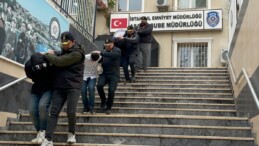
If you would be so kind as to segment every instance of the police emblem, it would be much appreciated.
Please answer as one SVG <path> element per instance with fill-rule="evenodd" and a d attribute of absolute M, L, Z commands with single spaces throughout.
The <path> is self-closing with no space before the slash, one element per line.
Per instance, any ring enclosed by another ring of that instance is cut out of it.
<path fill-rule="evenodd" d="M 212 11 L 213 12 L 209 12 L 207 15 L 207 19 L 206 17 L 207 23 L 208 25 L 212 27 L 214 27 L 218 25 L 219 23 L 219 16 L 218 12 Z"/>
<path fill-rule="evenodd" d="M 60 31 L 60 25 L 58 19 L 55 17 L 53 17 L 50 21 L 49 29 L 49 33 L 50 37 L 53 42 L 57 42 L 59 38 L 60 33 L 61 29 Z"/>

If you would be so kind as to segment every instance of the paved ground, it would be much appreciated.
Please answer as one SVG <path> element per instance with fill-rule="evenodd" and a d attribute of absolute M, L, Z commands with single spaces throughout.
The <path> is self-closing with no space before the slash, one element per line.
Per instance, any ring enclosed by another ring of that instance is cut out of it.
<path fill-rule="evenodd" d="M 252 128 L 254 134 L 255 134 L 256 141 L 257 145 L 259 141 L 259 133 L 258 135 L 259 131 L 259 123 L 258 125 L 259 121 L 259 115 L 256 116 L 251 119 L 250 118 L 250 122 L 252 122 L 253 127 L 252 125 L 253 130 Z"/>
<path fill-rule="evenodd" d="M 8 117 L 15 118 L 16 118 L 17 115 L 13 113 L 1 112 L 0 113 L 0 118 L 1 116 L 0 121 L 0 127 L 4 127 L 6 125 L 6 121 Z"/>

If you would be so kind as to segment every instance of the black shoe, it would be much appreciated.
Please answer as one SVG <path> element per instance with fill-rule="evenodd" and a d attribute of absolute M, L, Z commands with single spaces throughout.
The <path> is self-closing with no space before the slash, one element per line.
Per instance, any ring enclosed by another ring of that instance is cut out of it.
<path fill-rule="evenodd" d="M 105 113 L 106 109 L 105 105 L 101 105 L 100 110 L 102 113 Z"/>
<path fill-rule="evenodd" d="M 127 83 L 131 83 L 133 81 L 129 80 L 127 80 L 123 83 L 126 84 Z"/>
<path fill-rule="evenodd" d="M 93 108 L 90 109 L 90 114 L 93 114 L 91 115 L 95 114 L 95 112 Z"/>
<path fill-rule="evenodd" d="M 111 114 L 111 109 L 106 109 L 106 113 L 105 111 L 106 114 Z"/>
<path fill-rule="evenodd" d="M 135 77 L 132 77 L 131 80 L 131 82 L 135 82 Z"/>
<path fill-rule="evenodd" d="M 82 114 L 86 114 L 91 110 L 88 108 L 84 108 L 82 112 Z"/>
<path fill-rule="evenodd" d="M 141 72 L 141 69 L 139 68 L 134 70 L 137 72 Z"/>

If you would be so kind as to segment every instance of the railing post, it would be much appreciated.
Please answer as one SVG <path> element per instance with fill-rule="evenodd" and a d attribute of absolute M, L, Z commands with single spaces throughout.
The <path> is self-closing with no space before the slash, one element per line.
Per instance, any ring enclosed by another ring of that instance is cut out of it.
<path fill-rule="evenodd" d="M 252 85 L 249 77 L 247 73 L 246 72 L 245 68 L 242 68 L 237 78 L 236 78 L 233 68 L 232 64 L 229 58 L 228 53 L 227 54 L 227 63 L 230 68 L 233 79 L 235 84 L 237 85 L 243 74 L 246 80 L 248 85 L 251 92 L 256 105 L 258 110 L 259 110 L 259 101 L 256 93 Z"/>
<path fill-rule="evenodd" d="M 258 110 L 259 108 L 259 101 L 257 97 L 256 93 L 252 85 L 248 75 L 247 74 L 244 68 L 242 68 L 242 71 L 247 81 L 247 83 L 249 87 L 249 89 L 250 89 L 256 104 L 257 108 Z"/>

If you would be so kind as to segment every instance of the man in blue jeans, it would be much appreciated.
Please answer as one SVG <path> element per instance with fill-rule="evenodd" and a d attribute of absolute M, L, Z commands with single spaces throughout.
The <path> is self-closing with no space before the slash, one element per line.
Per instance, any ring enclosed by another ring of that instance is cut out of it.
<path fill-rule="evenodd" d="M 102 62 L 103 72 L 104 73 L 100 74 L 97 85 L 97 90 L 101 99 L 101 110 L 107 114 L 110 114 L 113 103 L 115 92 L 116 91 L 120 76 L 120 64 L 121 50 L 118 48 L 114 46 L 114 41 L 111 39 L 106 39 L 105 42 L 104 47 L 105 45 L 105 50 L 101 51 L 100 54 L 102 56 L 103 60 Z M 104 87 L 107 83 L 108 85 L 108 97 L 106 100 L 106 96 L 104 91 Z"/>
<path fill-rule="evenodd" d="M 73 36 L 70 32 L 64 32 L 60 35 L 62 48 L 61 54 L 54 54 L 54 52 L 49 52 L 44 55 L 47 59 L 54 67 L 54 75 L 55 73 L 53 84 L 53 89 L 52 104 L 48 121 L 45 138 L 41 146 L 53 146 L 53 142 L 52 142 L 54 131 L 57 125 L 59 115 L 65 103 L 67 103 L 67 111 L 66 111 L 68 118 L 68 134 L 67 143 L 70 144 L 76 143 L 75 133 L 76 121 L 76 109 L 78 101 L 81 91 L 83 78 L 84 66 L 85 52 L 81 46 L 75 40 Z"/>
<path fill-rule="evenodd" d="M 84 64 L 85 64 L 83 81 L 81 93 L 82 97 L 83 107 L 83 114 L 90 112 L 91 114 L 95 114 L 94 109 L 95 91 L 95 88 L 98 75 L 97 67 L 99 62 L 101 59 L 101 57 L 99 53 L 97 52 L 92 52 L 89 54 L 85 55 L 85 60 Z M 89 93 L 88 99 L 87 97 L 87 90 Z"/>
<path fill-rule="evenodd" d="M 35 139 L 31 140 L 32 143 L 37 144 L 41 144 L 45 137 L 45 132 L 47 125 L 47 121 L 49 113 L 49 109 L 51 102 L 52 90 L 53 74 L 51 68 L 46 60 L 43 55 L 39 53 L 36 53 L 31 56 L 30 60 L 27 61 L 25 65 L 25 72 L 27 77 L 32 79 L 33 83 L 31 90 L 31 97 L 29 109 L 35 129 L 38 131 L 37 136 Z"/>

